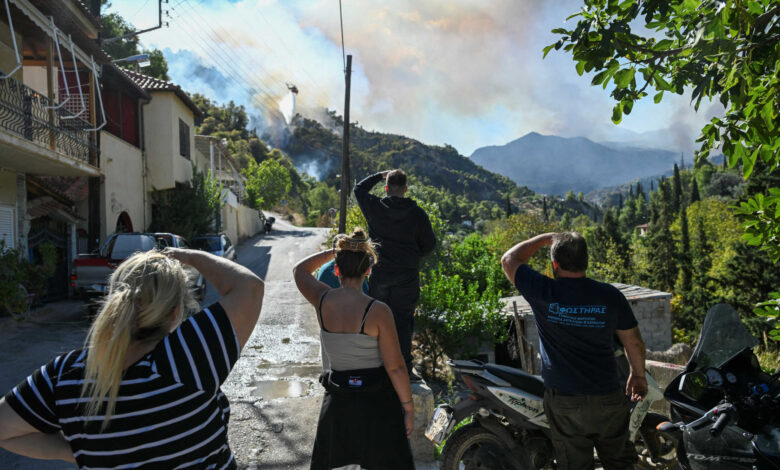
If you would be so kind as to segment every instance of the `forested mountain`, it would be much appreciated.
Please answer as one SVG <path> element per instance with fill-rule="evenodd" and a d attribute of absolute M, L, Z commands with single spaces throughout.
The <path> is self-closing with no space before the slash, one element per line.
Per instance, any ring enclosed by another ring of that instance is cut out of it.
<path fill-rule="evenodd" d="M 587 193 L 603 187 L 613 186 L 640 178 L 668 172 L 679 158 L 679 154 L 670 151 L 635 147 L 620 148 L 600 144 L 583 137 L 569 138 L 542 135 L 532 132 L 503 146 L 491 146 L 477 149 L 470 157 L 473 162 L 491 171 L 507 176 L 517 183 L 540 193 L 560 195 L 570 191 Z"/>
<path fill-rule="evenodd" d="M 350 129 L 350 151 L 352 179 L 360 179 L 374 172 L 395 168 L 402 168 L 418 183 L 447 191 L 457 196 L 463 196 L 474 202 L 482 201 L 505 202 L 507 195 L 518 197 L 532 195 L 531 191 L 516 186 L 509 178 L 491 172 L 479 166 L 469 159 L 461 155 L 451 146 L 437 146 L 427 145 L 408 137 L 365 130 L 354 124 Z M 330 117 L 335 132 L 314 120 L 297 116 L 293 123 L 294 131 L 286 146 L 282 148 L 299 168 L 325 181 L 333 180 L 341 170 L 342 140 L 338 132 L 343 124 L 342 118 L 331 112 Z"/>

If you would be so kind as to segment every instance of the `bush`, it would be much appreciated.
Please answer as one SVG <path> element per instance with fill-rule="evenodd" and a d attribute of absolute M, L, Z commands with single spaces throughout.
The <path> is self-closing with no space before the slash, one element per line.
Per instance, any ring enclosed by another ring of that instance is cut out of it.
<path fill-rule="evenodd" d="M 51 243 L 45 242 L 38 246 L 38 250 L 41 256 L 41 264 L 32 264 L 23 256 L 21 250 L 6 248 L 4 242 L 0 241 L 0 315 L 16 315 L 26 312 L 30 306 L 29 292 L 36 292 L 39 298 L 45 293 L 46 281 L 53 275 L 56 268 L 56 249 Z"/>
<path fill-rule="evenodd" d="M 445 354 L 450 357 L 473 357 L 482 343 L 494 344 L 505 341 L 506 332 L 505 319 L 500 313 L 502 307 L 498 291 L 492 279 L 488 278 L 486 289 L 481 289 L 478 283 L 464 284 L 460 276 L 446 274 L 438 269 L 422 276 L 423 285 L 417 310 L 416 329 L 421 341 L 421 345 L 427 356 L 432 359 L 434 375 L 439 361 Z"/>

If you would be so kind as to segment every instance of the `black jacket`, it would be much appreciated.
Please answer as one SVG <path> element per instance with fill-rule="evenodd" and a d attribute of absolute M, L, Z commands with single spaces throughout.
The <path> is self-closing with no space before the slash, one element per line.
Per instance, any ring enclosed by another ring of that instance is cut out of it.
<path fill-rule="evenodd" d="M 378 251 L 379 259 L 375 271 L 390 273 L 416 273 L 419 268 L 419 259 L 433 251 L 436 241 L 429 218 L 425 212 L 410 198 L 390 196 L 380 198 L 369 193 L 372 188 L 383 179 L 381 172 L 366 178 L 356 184 L 354 191 L 357 201 L 367 221 L 369 235 L 373 241 L 379 244 Z"/>

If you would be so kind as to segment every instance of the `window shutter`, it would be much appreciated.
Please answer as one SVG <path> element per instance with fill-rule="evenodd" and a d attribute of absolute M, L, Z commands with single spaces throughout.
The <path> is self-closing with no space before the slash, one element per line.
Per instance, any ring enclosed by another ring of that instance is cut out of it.
<path fill-rule="evenodd" d="M 10 207 L 4 207 L 0 206 L 0 240 L 5 241 L 5 248 L 15 248 L 15 233 L 14 228 L 15 224 L 14 215 L 14 209 Z"/>

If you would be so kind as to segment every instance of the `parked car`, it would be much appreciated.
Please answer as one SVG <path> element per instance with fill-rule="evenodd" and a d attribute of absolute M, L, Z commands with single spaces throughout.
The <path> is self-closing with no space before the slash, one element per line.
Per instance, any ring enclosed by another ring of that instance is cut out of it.
<path fill-rule="evenodd" d="M 88 301 L 103 295 L 108 284 L 108 280 L 113 270 L 134 253 L 169 247 L 190 248 L 189 243 L 183 237 L 169 233 L 115 233 L 109 237 L 99 250 L 89 254 L 81 254 L 74 260 L 71 275 L 71 285 L 75 296 L 83 298 Z M 206 284 L 205 280 L 199 272 L 190 266 L 185 266 L 189 279 L 189 287 L 197 299 L 201 301 L 205 294 Z"/>
<path fill-rule="evenodd" d="M 237 261 L 237 253 L 228 236 L 224 234 L 220 234 L 216 235 L 205 235 L 197 236 L 192 239 L 192 244 L 193 248 L 209 252 L 217 256 L 224 257 L 229 260 Z"/>

